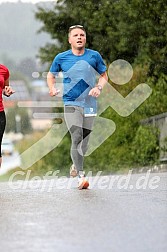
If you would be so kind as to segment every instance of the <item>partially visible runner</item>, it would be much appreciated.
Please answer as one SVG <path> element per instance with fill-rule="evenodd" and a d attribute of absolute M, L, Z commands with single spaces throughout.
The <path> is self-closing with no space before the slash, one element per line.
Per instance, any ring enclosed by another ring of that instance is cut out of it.
<path fill-rule="evenodd" d="M 8 97 L 14 93 L 14 92 L 10 86 L 9 85 L 9 71 L 7 67 L 1 64 L 0 65 L 0 166 L 1 168 L 2 158 L 1 147 L 3 135 L 5 130 L 6 122 L 6 118 L 4 110 L 3 101 L 2 95 L 4 95 Z"/>
<path fill-rule="evenodd" d="M 68 36 L 68 40 L 72 48 L 55 56 L 47 76 L 47 80 L 50 96 L 58 95 L 59 91 L 55 88 L 56 78 L 61 71 L 63 74 L 63 83 L 64 91 L 63 89 L 64 112 L 65 121 L 71 136 L 71 158 L 73 163 L 70 169 L 70 175 L 73 177 L 78 176 L 79 184 L 79 189 L 87 188 L 89 184 L 85 176 L 85 172 L 83 170 L 83 166 L 84 156 L 88 148 L 89 137 L 92 130 L 94 121 L 97 111 L 97 101 L 96 101 L 108 79 L 106 72 L 106 66 L 100 54 L 96 51 L 85 48 L 86 40 L 86 32 L 83 26 L 79 25 L 74 25 L 69 28 Z"/>

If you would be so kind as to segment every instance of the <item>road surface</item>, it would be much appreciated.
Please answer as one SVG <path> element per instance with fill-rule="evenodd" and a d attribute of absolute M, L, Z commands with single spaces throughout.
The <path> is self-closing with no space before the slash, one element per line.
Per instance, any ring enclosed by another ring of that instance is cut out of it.
<path fill-rule="evenodd" d="M 152 173 L 150 174 L 137 174 L 122 176 L 108 176 L 96 178 L 90 178 L 92 185 L 89 190 L 78 190 L 76 179 L 57 178 L 40 181 L 32 181 L 4 182 L 0 183 L 0 241 L 1 251 L 6 252 L 72 252 L 138 252 L 167 252 L 167 173 Z"/>

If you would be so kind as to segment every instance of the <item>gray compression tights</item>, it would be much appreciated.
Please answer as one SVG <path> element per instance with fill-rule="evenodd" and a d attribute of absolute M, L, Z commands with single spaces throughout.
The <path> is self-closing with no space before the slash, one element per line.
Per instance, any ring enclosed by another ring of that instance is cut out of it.
<path fill-rule="evenodd" d="M 95 117 L 84 117 L 83 109 L 82 107 L 74 106 L 65 106 L 64 113 L 66 124 L 71 136 L 71 158 L 75 167 L 76 167 L 77 171 L 83 171 L 83 166 L 84 156 L 88 148 L 88 143 L 90 134 L 93 126 L 94 118 Z"/>

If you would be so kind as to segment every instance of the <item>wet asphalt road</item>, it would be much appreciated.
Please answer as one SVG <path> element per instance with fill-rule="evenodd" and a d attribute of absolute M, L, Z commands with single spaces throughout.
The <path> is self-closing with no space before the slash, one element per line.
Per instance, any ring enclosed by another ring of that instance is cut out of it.
<path fill-rule="evenodd" d="M 140 176 L 145 176 L 144 174 L 132 175 L 128 187 L 126 183 L 127 177 L 120 177 L 116 179 L 115 183 L 110 182 L 112 177 L 102 177 L 88 190 L 84 190 L 80 191 L 76 188 L 77 184 L 76 180 L 67 179 L 62 183 L 53 183 L 55 180 L 47 180 L 42 183 L 32 182 L 28 182 L 0 183 L 0 251 L 5 252 L 45 252 L 79 252 L 102 252 L 167 252 L 167 173 L 152 173 L 147 178 L 147 182 Z M 94 178 L 91 182 L 95 182 Z"/>

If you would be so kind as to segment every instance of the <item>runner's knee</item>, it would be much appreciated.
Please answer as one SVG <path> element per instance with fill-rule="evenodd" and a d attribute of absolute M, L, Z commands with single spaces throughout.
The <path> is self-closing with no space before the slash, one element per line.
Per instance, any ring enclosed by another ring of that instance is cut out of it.
<path fill-rule="evenodd" d="M 73 148 L 77 148 L 78 144 L 82 141 L 83 137 L 83 135 L 82 128 L 77 126 L 75 126 L 73 125 L 70 130 L 72 141 Z"/>

